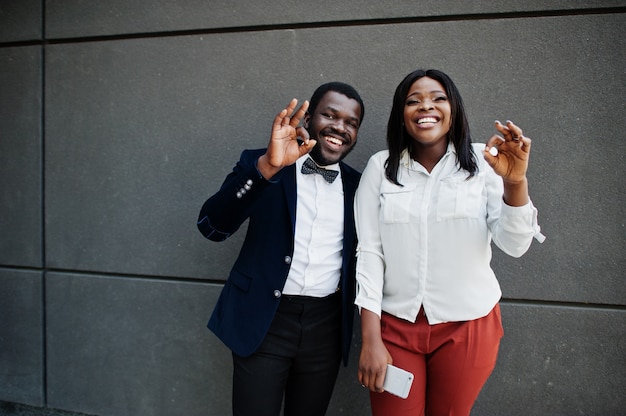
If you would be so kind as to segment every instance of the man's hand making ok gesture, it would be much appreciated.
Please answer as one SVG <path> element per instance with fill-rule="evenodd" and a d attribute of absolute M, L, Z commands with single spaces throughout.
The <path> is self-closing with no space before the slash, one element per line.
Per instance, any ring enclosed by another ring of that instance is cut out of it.
<path fill-rule="evenodd" d="M 278 113 L 274 120 L 269 143 L 265 154 L 260 157 L 257 164 L 257 168 L 264 178 L 269 179 L 279 172 L 283 167 L 288 166 L 296 162 L 296 160 L 305 154 L 309 153 L 316 144 L 316 140 L 310 140 L 308 132 L 303 126 L 299 126 L 301 120 L 307 112 L 309 102 L 305 101 L 295 113 L 294 112 L 298 102 L 294 97 L 285 109 Z"/>

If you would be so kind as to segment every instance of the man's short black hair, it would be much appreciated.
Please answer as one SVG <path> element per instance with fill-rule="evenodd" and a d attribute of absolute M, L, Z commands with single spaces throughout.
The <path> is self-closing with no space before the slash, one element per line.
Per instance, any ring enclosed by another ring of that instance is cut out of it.
<path fill-rule="evenodd" d="M 330 82 L 322 85 L 317 88 L 310 99 L 308 111 L 311 114 L 315 112 L 317 106 L 322 98 L 327 92 L 332 91 L 342 94 L 351 99 L 356 100 L 359 104 L 361 109 L 360 122 L 362 122 L 364 115 L 364 103 L 355 88 L 348 84 L 340 82 Z"/>

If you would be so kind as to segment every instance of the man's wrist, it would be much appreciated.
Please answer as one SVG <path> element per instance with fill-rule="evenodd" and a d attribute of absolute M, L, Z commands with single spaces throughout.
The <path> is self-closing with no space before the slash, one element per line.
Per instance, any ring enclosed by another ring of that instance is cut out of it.
<path fill-rule="evenodd" d="M 281 170 L 272 166 L 267 159 L 267 155 L 261 155 L 257 161 L 256 167 L 261 177 L 269 181 L 269 180 Z"/>

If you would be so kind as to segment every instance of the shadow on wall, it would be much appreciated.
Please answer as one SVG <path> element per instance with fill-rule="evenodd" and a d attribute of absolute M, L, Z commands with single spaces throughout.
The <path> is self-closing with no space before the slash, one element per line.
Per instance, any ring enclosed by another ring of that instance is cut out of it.
<path fill-rule="evenodd" d="M 0 401 L 0 416 L 71 416 L 97 416 L 95 415 L 86 415 L 88 414 L 69 412 L 55 409 L 34 407 L 13 403 Z"/>

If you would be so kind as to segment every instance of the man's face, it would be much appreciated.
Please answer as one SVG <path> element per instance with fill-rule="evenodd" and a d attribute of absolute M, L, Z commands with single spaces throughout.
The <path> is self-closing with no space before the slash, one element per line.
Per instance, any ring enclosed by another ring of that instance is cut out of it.
<path fill-rule="evenodd" d="M 325 166 L 339 162 L 350 152 L 356 143 L 358 130 L 360 126 L 361 112 L 360 104 L 355 100 L 335 91 L 328 91 L 322 98 L 312 114 L 306 113 L 304 121 L 304 126 L 307 130 L 311 139 L 315 139 L 317 143 L 311 151 L 310 155 L 318 165 Z"/>

